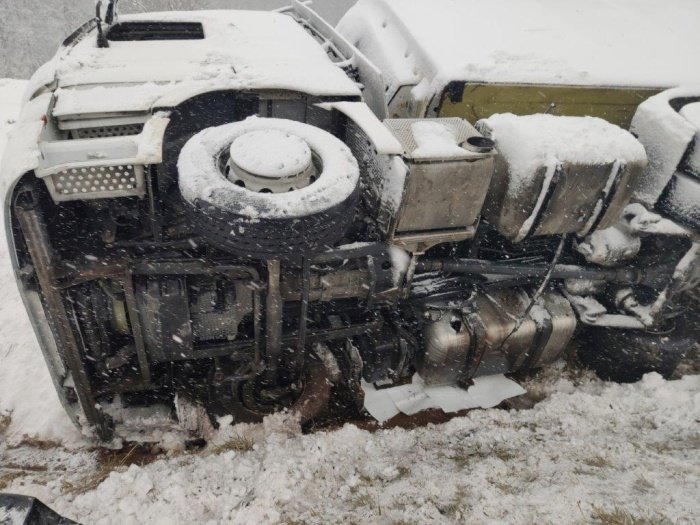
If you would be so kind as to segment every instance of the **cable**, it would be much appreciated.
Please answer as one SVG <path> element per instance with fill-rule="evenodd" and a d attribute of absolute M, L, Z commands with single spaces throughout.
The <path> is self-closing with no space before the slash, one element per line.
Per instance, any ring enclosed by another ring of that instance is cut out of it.
<path fill-rule="evenodd" d="M 519 317 L 510 333 L 506 336 L 499 347 L 499 351 L 502 350 L 505 345 L 512 336 L 520 329 L 538 300 L 550 282 L 556 266 L 560 260 L 564 248 L 568 240 L 568 235 L 563 235 L 552 260 L 549 269 L 542 282 L 535 293 L 532 297 L 524 313 Z"/>

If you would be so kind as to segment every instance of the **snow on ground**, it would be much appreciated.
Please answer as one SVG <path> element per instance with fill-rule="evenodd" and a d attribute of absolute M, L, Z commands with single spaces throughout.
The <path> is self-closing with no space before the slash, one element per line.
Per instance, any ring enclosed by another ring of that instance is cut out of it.
<path fill-rule="evenodd" d="M 0 218 L 2 237 L 0 241 L 0 288 L 2 295 L 0 302 L 0 431 L 5 427 L 4 439 L 11 444 L 27 439 L 56 441 L 68 444 L 80 443 L 80 435 L 67 416 L 59 402 L 32 328 L 21 301 L 12 271 L 4 230 L 4 213 Z M 7 134 L 18 115 L 26 81 L 0 79 L 0 158 L 5 145 Z M 0 181 L 0 187 L 4 188 L 7 181 Z"/>
<path fill-rule="evenodd" d="M 7 134 L 18 117 L 27 81 L 11 79 L 0 79 L 0 157 L 2 157 L 2 152 L 5 146 Z"/>
<path fill-rule="evenodd" d="M 60 449 L 43 450 L 26 448 L 0 450 L 0 459 L 15 466 L 11 474 L 18 476 L 3 490 L 39 496 L 55 509 L 84 523 L 104 524 L 217 523 L 407 523 L 580 523 L 603 522 L 608 512 L 645 518 L 651 523 L 696 523 L 700 518 L 700 375 L 668 382 L 652 374 L 636 385 L 606 384 L 588 377 L 553 379 L 562 371 L 555 368 L 529 386 L 548 397 L 529 411 L 479 410 L 441 425 L 406 430 L 394 429 L 369 432 L 349 424 L 338 430 L 302 435 L 280 416 L 271 418 L 263 425 L 232 427 L 205 451 L 164 458 L 145 466 L 122 466 L 97 485 L 103 475 L 95 453 L 80 451 L 69 454 Z"/>
<path fill-rule="evenodd" d="M 544 400 L 528 411 L 478 410 L 444 424 L 412 429 L 387 429 L 370 432 L 348 424 L 339 429 L 303 435 L 295 422 L 276 415 L 260 425 L 227 426 L 203 451 L 153 457 L 130 450 L 120 455 L 97 450 L 81 440 L 58 403 L 41 355 L 14 284 L 5 243 L 0 243 L 0 401 L 0 480 L 0 491 L 37 496 L 56 510 L 84 524 L 297 523 L 423 524 L 428 523 L 628 523 L 631 516 L 654 523 L 698 523 L 700 517 L 700 375 L 667 382 L 655 374 L 634 385 L 606 384 L 586 374 L 567 373 L 559 364 L 528 383 L 531 395 Z M 0 101 L 8 84 L 0 80 Z M 0 114 L 0 127 L 10 117 Z"/>

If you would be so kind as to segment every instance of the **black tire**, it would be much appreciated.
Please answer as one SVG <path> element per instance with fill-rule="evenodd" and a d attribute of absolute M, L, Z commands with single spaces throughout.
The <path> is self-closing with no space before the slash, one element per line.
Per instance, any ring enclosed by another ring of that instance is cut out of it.
<path fill-rule="evenodd" d="M 359 193 L 359 170 L 357 162 L 346 145 L 325 131 L 303 123 L 278 119 L 251 118 L 245 121 L 207 129 L 190 139 L 182 150 L 178 164 L 180 190 L 194 226 L 199 235 L 222 250 L 240 256 L 263 260 L 272 258 L 293 259 L 327 250 L 341 239 L 353 221 Z M 222 173 L 220 160 L 223 153 L 238 136 L 256 129 L 279 129 L 292 132 L 306 140 L 321 164 L 321 173 L 316 181 L 308 187 L 285 194 L 271 194 L 255 193 L 231 183 Z"/>
<path fill-rule="evenodd" d="M 582 363 L 596 372 L 599 377 L 605 380 L 627 383 L 639 381 L 645 373 L 656 372 L 668 379 L 673 373 L 680 362 L 691 350 L 697 341 L 697 334 L 682 328 L 684 324 L 680 320 L 675 323 L 676 328 L 668 332 L 660 333 L 637 330 L 626 330 L 609 328 L 587 327 L 581 335 L 578 356 Z"/>

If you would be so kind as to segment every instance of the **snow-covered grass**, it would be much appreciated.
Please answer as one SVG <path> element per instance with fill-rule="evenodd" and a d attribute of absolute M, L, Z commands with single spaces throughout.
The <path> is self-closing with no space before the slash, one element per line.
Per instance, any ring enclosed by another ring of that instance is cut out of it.
<path fill-rule="evenodd" d="M 6 245 L 0 242 L 0 428 L 0 491 L 34 495 L 69 517 L 86 524 L 273 523 L 365 523 L 388 524 L 465 523 L 692 523 L 700 521 L 700 376 L 693 375 L 671 382 L 652 374 L 636 385 L 607 384 L 582 373 L 566 371 L 560 364 L 527 383 L 531 396 L 543 400 L 529 411 L 478 410 L 444 424 L 405 430 L 396 428 L 370 432 L 349 424 L 339 429 L 302 435 L 297 423 L 282 416 L 271 417 L 262 424 L 225 427 L 203 451 L 156 456 L 133 447 L 119 453 L 97 450 L 82 439 L 60 407 L 13 280 Z M 0 127 L 14 117 L 0 114 Z"/>
<path fill-rule="evenodd" d="M 127 455 L 106 464 L 115 470 L 108 475 L 96 452 L 84 450 L 68 453 L 61 449 L 0 448 L 0 462 L 13 467 L 0 469 L 0 485 L 5 475 L 6 490 L 38 496 L 58 510 L 84 523 L 411 523 L 615 523 L 620 516 L 639 519 L 619 523 L 695 523 L 700 517 L 700 426 L 700 375 L 668 382 L 652 374 L 636 385 L 605 384 L 586 375 L 577 379 L 553 368 L 528 386 L 545 399 L 529 411 L 479 410 L 441 425 L 406 430 L 394 429 L 369 432 L 349 424 L 338 430 L 302 435 L 295 424 L 277 415 L 262 425 L 230 427 L 207 450 L 165 458 L 143 466 L 131 464 Z"/>

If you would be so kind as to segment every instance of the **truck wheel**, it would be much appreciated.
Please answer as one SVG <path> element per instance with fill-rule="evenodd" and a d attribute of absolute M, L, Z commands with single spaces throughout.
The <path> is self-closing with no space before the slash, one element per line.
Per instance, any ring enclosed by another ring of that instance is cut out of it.
<path fill-rule="evenodd" d="M 593 327 L 587 327 L 581 335 L 578 357 L 583 364 L 595 371 L 598 376 L 605 380 L 620 382 L 635 382 L 641 379 L 645 373 L 656 372 L 668 379 L 685 356 L 697 342 L 697 334 L 682 328 L 685 322 L 677 320 L 674 327 L 666 332 L 651 332 L 639 330 L 627 330 Z"/>
<path fill-rule="evenodd" d="M 261 259 L 278 258 L 291 259 L 325 250 L 340 240 L 353 220 L 359 193 L 359 172 L 358 163 L 347 146 L 328 132 L 306 124 L 289 120 L 253 117 L 241 122 L 206 129 L 189 140 L 181 151 L 178 164 L 180 191 L 196 230 L 204 238 L 221 249 L 239 256 Z"/>

